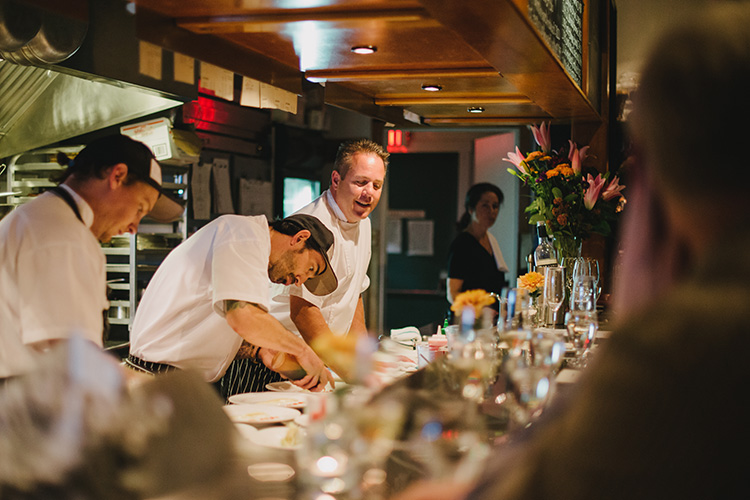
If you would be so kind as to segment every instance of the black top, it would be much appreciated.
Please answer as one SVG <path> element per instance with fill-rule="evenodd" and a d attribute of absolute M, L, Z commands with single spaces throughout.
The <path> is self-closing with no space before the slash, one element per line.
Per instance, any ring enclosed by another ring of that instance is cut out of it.
<path fill-rule="evenodd" d="M 488 292 L 500 293 L 503 287 L 508 286 L 503 272 L 498 269 L 494 256 L 485 249 L 476 238 L 466 232 L 461 232 L 451 244 L 449 253 L 448 268 L 448 277 L 463 280 L 461 291 L 476 289 L 482 289 Z"/>

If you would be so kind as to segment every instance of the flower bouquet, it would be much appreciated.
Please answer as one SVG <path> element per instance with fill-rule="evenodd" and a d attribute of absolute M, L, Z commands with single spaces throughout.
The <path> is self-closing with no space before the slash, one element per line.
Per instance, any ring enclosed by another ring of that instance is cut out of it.
<path fill-rule="evenodd" d="M 621 193 L 625 186 L 619 185 L 619 176 L 612 172 L 601 173 L 593 169 L 586 169 L 581 165 L 587 156 L 588 146 L 580 148 L 570 139 L 567 146 L 556 152 L 551 149 L 549 125 L 544 122 L 540 127 L 532 126 L 533 136 L 540 149 L 524 156 L 518 148 L 503 159 L 516 167 L 507 170 L 529 187 L 535 196 L 525 212 L 530 214 L 529 223 L 533 225 L 540 221 L 545 222 L 548 233 L 553 237 L 559 259 L 577 256 L 581 242 L 594 233 L 606 236 L 611 235 L 611 224 L 624 207 L 625 199 Z"/>

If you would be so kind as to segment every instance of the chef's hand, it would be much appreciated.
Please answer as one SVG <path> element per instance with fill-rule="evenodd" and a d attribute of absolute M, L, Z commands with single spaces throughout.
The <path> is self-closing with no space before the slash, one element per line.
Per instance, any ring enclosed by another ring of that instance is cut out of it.
<path fill-rule="evenodd" d="M 312 349 L 308 347 L 303 352 L 297 359 L 299 363 L 306 372 L 306 376 L 298 380 L 292 382 L 299 387 L 310 390 L 314 392 L 324 391 L 329 383 L 332 389 L 335 385 L 332 375 L 323 362 L 315 353 Z"/>

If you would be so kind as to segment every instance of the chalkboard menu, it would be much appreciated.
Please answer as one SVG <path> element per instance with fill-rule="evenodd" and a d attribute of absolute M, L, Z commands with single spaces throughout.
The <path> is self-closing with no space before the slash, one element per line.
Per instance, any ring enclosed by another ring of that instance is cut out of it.
<path fill-rule="evenodd" d="M 578 85 L 582 87 L 582 27 L 584 4 L 584 0 L 529 0 L 528 4 L 529 16 L 536 27 L 556 54 L 571 77 Z"/>

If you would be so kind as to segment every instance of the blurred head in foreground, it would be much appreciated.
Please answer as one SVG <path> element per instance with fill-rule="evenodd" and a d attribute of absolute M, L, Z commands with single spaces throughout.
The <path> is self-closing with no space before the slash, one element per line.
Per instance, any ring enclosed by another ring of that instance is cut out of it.
<path fill-rule="evenodd" d="M 711 245 L 747 220 L 748 212 L 745 207 L 750 177 L 747 158 L 741 148 L 747 137 L 746 119 L 750 114 L 750 94 L 747 90 L 750 73 L 750 5 L 746 3 L 718 3 L 697 16 L 668 30 L 655 46 L 643 70 L 639 87 L 634 98 L 634 111 L 629 118 L 635 160 L 629 178 L 632 188 L 622 236 L 624 247 L 623 268 L 615 298 L 618 312 L 632 312 L 678 280 L 709 250 Z"/>
<path fill-rule="evenodd" d="M 694 219 L 712 219 L 708 228 L 729 224 L 745 216 L 746 210 L 732 211 L 745 203 L 750 177 L 747 160 L 741 149 L 747 138 L 747 118 L 750 114 L 750 96 L 747 86 L 750 76 L 750 5 L 729 3 L 719 5 L 668 32 L 655 48 L 643 71 L 641 83 L 636 98 L 636 111 L 632 118 L 632 129 L 637 149 L 658 192 L 667 198 L 668 206 L 677 207 Z M 670 221 L 680 224 L 685 216 L 669 213 Z"/>

